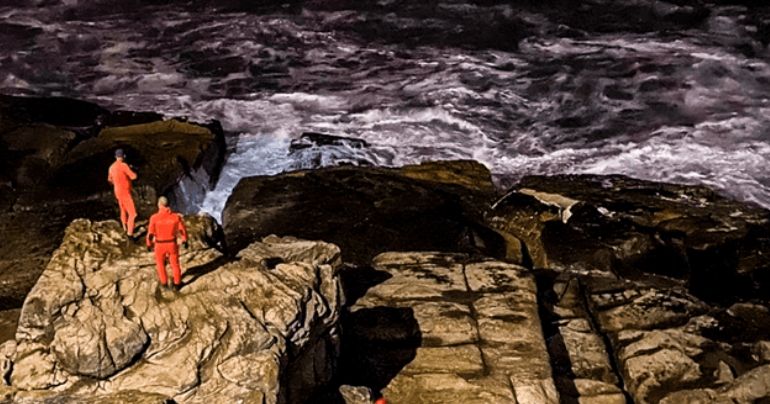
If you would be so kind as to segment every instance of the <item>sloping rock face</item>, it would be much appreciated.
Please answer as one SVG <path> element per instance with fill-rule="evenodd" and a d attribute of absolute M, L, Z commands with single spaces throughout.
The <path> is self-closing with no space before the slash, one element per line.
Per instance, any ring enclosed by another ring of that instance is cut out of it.
<path fill-rule="evenodd" d="M 343 325 L 345 331 L 342 361 L 343 383 L 368 386 L 381 391 L 389 403 L 559 403 L 559 397 L 552 376 L 552 371 L 538 313 L 537 288 L 534 277 L 521 266 L 485 259 L 474 259 L 467 255 L 423 252 L 389 252 L 376 256 L 370 271 L 354 270 L 362 295 L 352 305 Z"/>
<path fill-rule="evenodd" d="M 643 181 L 621 176 L 566 176 L 526 177 L 512 190 L 495 204 L 487 216 L 488 223 L 497 230 L 524 240 L 533 267 L 608 272 L 627 278 L 640 278 L 648 274 L 658 274 L 683 280 L 694 293 L 709 300 L 718 300 L 770 296 L 770 262 L 766 255 L 770 248 L 770 212 L 750 204 L 737 202 L 720 196 L 705 187 L 666 184 Z"/>
<path fill-rule="evenodd" d="M 481 164 L 469 161 L 454 161 L 422 164 L 395 169 L 377 168 L 338 167 L 296 172 L 267 177 L 252 177 L 241 180 L 228 201 L 223 214 L 223 224 L 228 245 L 236 250 L 267 234 L 292 235 L 308 239 L 325 240 L 340 245 L 346 262 L 367 265 L 376 254 L 386 251 L 426 250 L 439 251 L 481 251 L 491 256 L 508 255 L 514 257 L 519 251 L 514 247 L 507 251 L 501 236 L 482 225 L 482 211 L 494 197 L 494 189 L 489 171 Z"/>
<path fill-rule="evenodd" d="M 184 286 L 178 293 L 159 288 L 152 254 L 132 243 L 126 244 L 117 221 L 95 222 L 78 218 L 67 228 L 64 239 L 23 306 L 15 341 L 5 344 L 13 363 L 5 393 L 17 402 L 159 402 L 171 398 L 177 402 L 245 402 L 272 403 L 301 402 L 334 375 L 338 346 L 337 320 L 343 299 L 336 269 L 341 265 L 339 248 L 331 244 L 270 236 L 243 249 L 236 258 L 227 259 L 212 246 L 216 241 L 216 223 L 208 216 L 185 217 L 191 236 L 191 248 L 181 252 Z"/>
<path fill-rule="evenodd" d="M 0 153 L 4 158 L 0 165 L 0 230 L 4 241 L 0 247 L 0 308 L 18 307 L 42 271 L 52 252 L 59 245 L 64 230 L 73 219 L 80 217 L 99 220 L 118 217 L 117 205 L 106 177 L 108 167 L 114 160 L 114 148 L 121 147 L 127 151 L 129 163 L 136 166 L 139 178 L 134 184 L 134 198 L 141 221 L 153 213 L 156 197 L 163 194 L 171 197 L 177 208 L 185 209 L 185 200 L 176 192 L 181 185 L 190 194 L 202 194 L 201 190 L 210 188 L 216 178 L 224 153 L 224 137 L 217 123 L 203 126 L 175 120 L 162 121 L 159 115 L 122 112 L 110 112 L 87 102 L 56 98 L 26 98 L 2 96 L 0 100 Z"/>

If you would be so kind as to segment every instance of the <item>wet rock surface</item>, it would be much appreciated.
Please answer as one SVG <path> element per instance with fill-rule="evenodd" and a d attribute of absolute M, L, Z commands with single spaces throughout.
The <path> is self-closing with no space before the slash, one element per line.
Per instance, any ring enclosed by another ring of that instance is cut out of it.
<path fill-rule="evenodd" d="M 216 178 L 224 151 L 223 134 L 217 124 L 205 126 L 174 120 L 161 120 L 159 115 L 124 112 L 111 113 L 91 103 L 61 98 L 29 98 L 2 96 L 0 100 L 0 152 L 4 157 L 0 174 L 0 231 L 4 236 L 0 251 L 0 308 L 18 307 L 40 274 L 54 249 L 58 247 L 64 230 L 74 218 L 83 217 L 96 220 L 118 217 L 117 205 L 106 177 L 107 168 L 114 160 L 114 149 L 120 147 L 127 151 L 127 162 L 135 166 L 139 177 L 134 183 L 134 199 L 139 215 L 138 220 L 146 219 L 154 210 L 154 202 L 159 195 L 167 194 L 178 208 L 185 209 L 185 202 L 173 192 L 180 182 L 186 183 L 188 189 L 208 189 Z"/>
<path fill-rule="evenodd" d="M 358 149 L 368 147 L 368 143 L 362 139 L 311 132 L 304 132 L 299 138 L 291 140 L 289 151 L 294 152 L 308 148 L 330 146 L 338 146 Z"/>
<path fill-rule="evenodd" d="M 682 280 L 696 295 L 709 300 L 727 300 L 770 296 L 770 261 L 766 258 L 770 247 L 770 212 L 755 206 L 725 198 L 705 187 L 674 185 L 637 180 L 622 176 L 565 176 L 527 177 L 496 203 L 487 216 L 488 223 L 497 230 L 522 239 L 526 244 L 528 255 L 535 267 L 607 272 L 629 279 L 641 279 L 651 274 Z"/>
<path fill-rule="evenodd" d="M 24 303 L 15 339 L 0 345 L 0 359 L 5 373 L 8 359 L 13 363 L 4 380 L 11 383 L 0 391 L 14 402 L 162 402 L 171 398 L 177 402 L 301 402 L 334 374 L 338 347 L 337 319 L 342 300 L 337 269 L 341 263 L 339 249 L 332 244 L 271 236 L 246 248 L 236 257 L 227 259 L 212 246 L 217 224 L 208 216 L 185 217 L 191 236 L 191 248 L 182 251 L 183 287 L 178 293 L 160 288 L 156 278 L 153 255 L 139 246 L 124 241 L 117 221 L 94 222 L 79 218 L 68 227 L 63 241 Z"/>
<path fill-rule="evenodd" d="M 478 163 L 469 161 L 431 163 L 394 169 L 378 168 L 338 167 L 296 172 L 267 177 L 252 177 L 241 180 L 228 200 L 222 217 L 228 247 L 236 250 L 267 234 L 292 235 L 303 238 L 330 241 L 340 246 L 346 262 L 366 265 L 379 252 L 405 250 L 482 251 L 491 256 L 506 254 L 503 238 L 481 224 L 481 212 L 493 197 L 495 192 L 488 169 Z"/>

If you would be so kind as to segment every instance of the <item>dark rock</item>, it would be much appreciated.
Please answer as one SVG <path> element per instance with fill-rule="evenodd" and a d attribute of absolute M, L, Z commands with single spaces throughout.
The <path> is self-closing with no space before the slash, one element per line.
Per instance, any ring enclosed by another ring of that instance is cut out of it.
<path fill-rule="evenodd" d="M 666 184 L 637 180 L 622 176 L 577 176 L 564 175 L 549 177 L 526 177 L 510 192 L 497 202 L 487 216 L 488 223 L 499 231 L 523 240 L 535 267 L 610 272 L 629 278 L 643 278 L 651 273 L 685 281 L 693 292 L 706 299 L 729 300 L 741 297 L 768 297 L 770 290 L 770 261 L 765 257 L 770 249 L 770 212 L 754 205 L 735 201 L 721 196 L 705 187 Z"/>
<path fill-rule="evenodd" d="M 118 110 L 102 116 L 99 122 L 101 126 L 126 126 L 147 123 L 158 121 L 163 119 L 163 115 L 155 112 L 142 112 Z"/>
<path fill-rule="evenodd" d="M 500 236 L 479 223 L 483 209 L 495 194 L 489 171 L 482 165 L 469 161 L 455 161 L 402 167 L 398 169 L 338 167 L 288 173 L 276 176 L 254 177 L 242 179 L 228 200 L 222 216 L 226 239 L 231 249 L 239 249 L 262 236 L 273 233 L 334 242 L 342 248 L 346 262 L 365 264 L 378 252 L 409 250 L 452 251 L 480 250 L 490 255 L 506 255 L 505 246 Z"/>
<path fill-rule="evenodd" d="M 290 144 L 289 150 L 292 152 L 313 147 L 332 146 L 339 146 L 357 149 L 365 148 L 370 145 L 365 140 L 361 139 L 310 132 L 305 132 L 297 139 L 293 139 Z"/>
<path fill-rule="evenodd" d="M 33 123 L 46 124 L 64 127 L 85 127 L 94 125 L 99 117 L 109 112 L 107 110 L 95 104 L 85 101 L 59 97 L 17 97 L 0 95 L 0 131 L 5 132 L 11 128 L 20 125 Z"/>
<path fill-rule="evenodd" d="M 139 178 L 134 184 L 134 198 L 141 222 L 153 212 L 156 198 L 162 194 L 171 195 L 180 180 L 200 182 L 202 187 L 210 187 L 216 179 L 225 148 L 222 130 L 215 123 L 205 126 L 174 120 L 158 120 L 155 113 L 110 112 L 92 103 L 62 98 L 30 98 L 2 96 L 0 100 L 0 152 L 4 157 L 0 163 L 0 229 L 4 241 L 0 246 L 0 308 L 18 307 L 42 270 L 51 253 L 60 241 L 65 227 L 75 218 L 84 217 L 95 219 L 118 218 L 117 205 L 106 177 L 107 168 L 114 160 L 114 149 L 120 147 L 126 150 L 128 163 L 136 166 Z M 127 126 L 107 126 L 113 124 L 132 123 Z M 178 206 L 182 203 L 177 196 L 174 201 Z"/>

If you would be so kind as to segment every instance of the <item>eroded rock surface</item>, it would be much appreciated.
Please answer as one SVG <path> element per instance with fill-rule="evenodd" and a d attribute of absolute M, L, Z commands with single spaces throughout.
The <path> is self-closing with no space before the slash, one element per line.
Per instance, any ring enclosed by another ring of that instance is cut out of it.
<path fill-rule="evenodd" d="M 504 197 L 497 202 L 487 216 L 488 223 L 499 231 L 524 240 L 532 264 L 538 268 L 608 272 L 630 279 L 642 278 L 649 274 L 657 274 L 684 280 L 691 291 L 706 299 L 734 301 L 734 298 L 770 297 L 770 262 L 766 255 L 770 248 L 770 212 L 753 205 L 724 198 L 706 187 L 674 185 L 637 180 L 621 176 L 560 175 L 549 177 L 526 177 Z"/>
<path fill-rule="evenodd" d="M 186 201 L 174 192 L 181 182 L 192 200 L 215 181 L 224 153 L 224 137 L 217 123 L 203 126 L 172 119 L 164 121 L 159 115 L 122 112 L 111 113 L 91 103 L 61 98 L 30 98 L 2 96 L 0 100 L 0 153 L 3 157 L 0 168 L 0 231 L 4 241 L 0 246 L 0 309 L 19 307 L 60 242 L 64 230 L 73 219 L 81 217 L 97 220 L 118 218 L 118 210 L 110 185 L 106 179 L 107 169 L 114 159 L 114 148 L 121 147 L 127 151 L 129 163 L 136 166 L 139 178 L 134 183 L 134 198 L 141 221 L 154 211 L 156 197 L 166 193 L 178 209 L 184 209 Z"/>
<path fill-rule="evenodd" d="M 242 179 L 229 198 L 223 214 L 223 223 L 228 246 L 238 249 L 267 234 L 291 235 L 308 239 L 325 240 L 340 245 L 346 262 L 367 265 L 376 254 L 387 251 L 424 250 L 433 251 L 483 251 L 491 256 L 506 255 L 505 244 L 499 235 L 480 224 L 482 212 L 495 195 L 489 171 L 481 164 L 469 161 L 455 161 L 422 164 L 395 169 L 377 168 L 337 167 Z M 510 255 L 515 256 L 519 251 L 511 247 Z"/>
<path fill-rule="evenodd" d="M 666 287 L 628 281 L 594 278 L 584 280 L 585 294 L 591 314 L 601 332 L 607 336 L 626 389 L 636 403 L 752 402 L 770 397 L 770 368 L 757 353 L 757 348 L 770 333 L 770 311 L 765 304 L 739 303 L 727 308 L 708 305 L 680 287 Z"/>
<path fill-rule="evenodd" d="M 369 386 L 382 391 L 388 402 L 399 403 L 559 403 L 559 398 L 554 383 L 538 312 L 536 283 L 533 276 L 522 267 L 497 261 L 471 258 L 463 254 L 429 253 L 389 253 L 377 255 L 370 271 L 357 268 L 360 284 L 371 286 L 352 306 L 344 325 L 345 335 L 344 372 L 350 384 Z"/>
<path fill-rule="evenodd" d="M 63 241 L 23 305 L 15 340 L 2 346 L 0 355 L 13 349 L 10 385 L 2 391 L 18 402 L 61 402 L 55 400 L 72 400 L 80 402 L 160 402 L 171 397 L 177 402 L 257 402 L 262 403 L 301 402 L 334 375 L 338 346 L 337 316 L 343 299 L 336 270 L 341 265 L 339 248 L 331 244 L 270 236 L 243 249 L 237 258 L 226 258 L 212 246 L 217 232 L 215 222 L 208 216 L 185 217 L 191 237 L 191 249 L 181 251 L 184 287 L 178 293 L 159 288 L 152 254 L 137 244 L 126 242 L 116 221 L 96 222 L 78 218 L 67 229 Z"/>

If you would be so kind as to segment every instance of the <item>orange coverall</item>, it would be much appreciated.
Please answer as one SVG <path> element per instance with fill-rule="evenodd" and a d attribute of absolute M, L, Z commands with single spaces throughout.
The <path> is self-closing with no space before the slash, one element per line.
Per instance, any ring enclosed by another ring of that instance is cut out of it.
<path fill-rule="evenodd" d="M 173 271 L 173 281 L 175 285 L 179 285 L 181 281 L 181 271 L 179 263 L 179 255 L 176 237 L 180 236 L 183 242 L 187 242 L 187 233 L 182 219 L 180 215 L 172 212 L 170 208 L 166 207 L 159 207 L 159 211 L 151 216 L 146 241 L 147 247 L 151 249 L 153 242 L 155 245 L 155 256 L 158 276 L 161 283 L 165 285 L 167 281 L 165 266 L 166 257 L 168 257 Z"/>
<path fill-rule="evenodd" d="M 121 223 L 128 234 L 133 234 L 135 220 L 137 215 L 134 203 L 131 194 L 131 181 L 137 179 L 137 175 L 124 161 L 116 161 L 109 167 L 108 174 L 108 181 L 114 185 L 114 192 L 119 205 Z"/>

